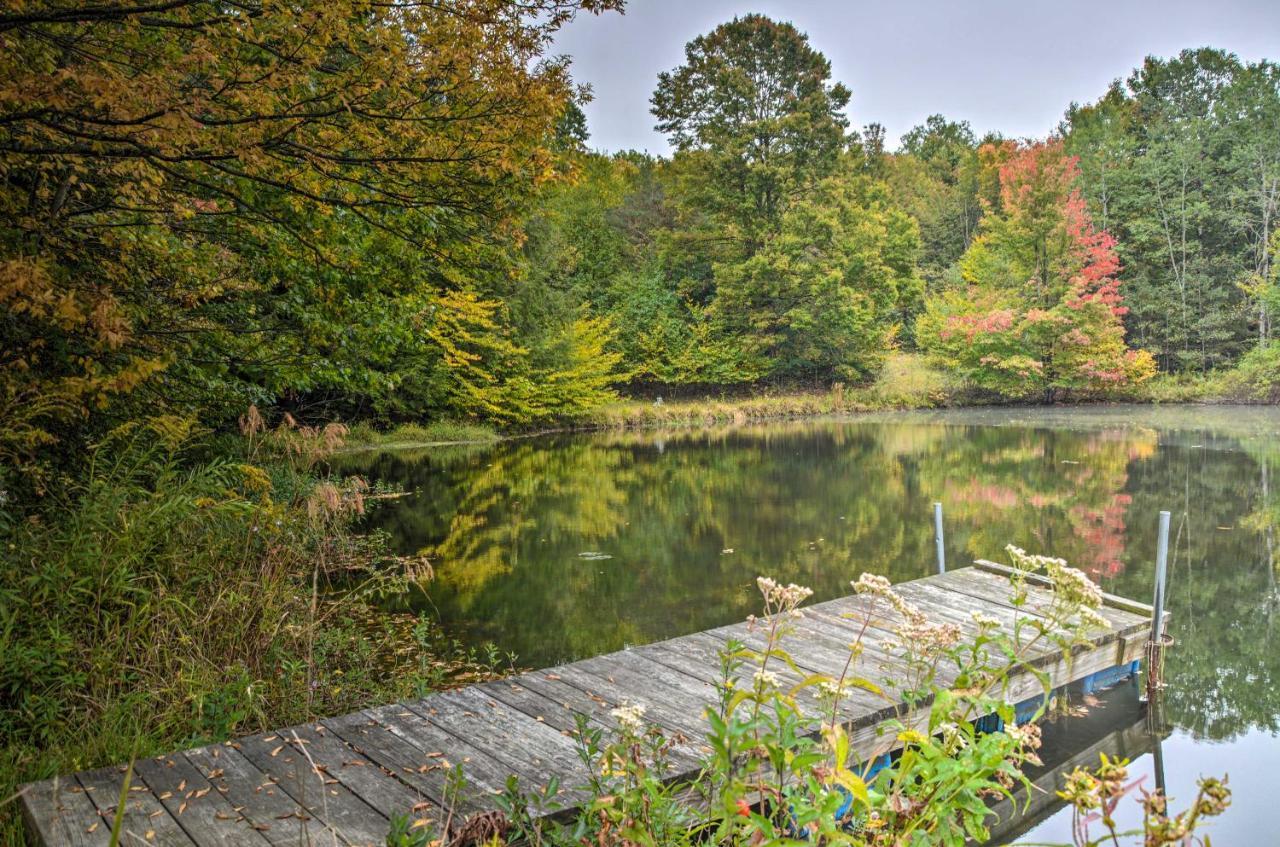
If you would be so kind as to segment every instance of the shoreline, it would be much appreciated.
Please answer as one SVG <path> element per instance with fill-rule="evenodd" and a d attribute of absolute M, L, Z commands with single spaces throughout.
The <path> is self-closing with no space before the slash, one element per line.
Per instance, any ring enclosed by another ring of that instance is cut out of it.
<path fill-rule="evenodd" d="M 784 407 L 787 401 L 811 399 L 815 396 L 798 394 L 746 399 L 742 401 L 683 401 L 655 407 L 632 401 L 602 410 L 622 414 L 607 420 L 589 420 L 524 431 L 492 430 L 490 435 L 475 438 L 418 440 L 396 437 L 399 427 L 365 441 L 350 443 L 336 451 L 340 456 L 379 451 L 389 452 L 457 447 L 484 446 L 545 436 L 637 431 L 686 430 L 702 427 L 816 420 L 833 417 L 850 417 L 897 412 L 996 409 L 1002 408 L 1024 410 L 1102 409 L 1123 406 L 1172 407 L 1215 407 L 1235 405 L 1266 408 L 1277 404 L 1243 402 L 1229 398 L 1210 398 L 1169 401 L 1129 398 L 1045 404 L 1003 401 L 882 406 L 866 405 L 825 408 L 798 404 L 794 407 L 763 410 L 751 408 L 763 401 Z M 676 413 L 651 414 L 654 410 L 679 409 Z"/>
<path fill-rule="evenodd" d="M 883 412 L 1004 407 L 1038 409 L 1122 405 L 1273 405 L 1249 394 L 1222 374 L 1163 374 L 1110 398 L 1066 399 L 1045 403 L 1037 397 L 1009 398 L 978 389 L 935 365 L 920 353 L 898 351 L 889 355 L 876 379 L 853 387 L 839 382 L 828 388 L 759 386 L 755 394 L 747 387 L 704 388 L 705 394 L 669 400 L 625 397 L 573 417 L 506 429 L 486 423 L 440 420 L 428 423 L 401 423 L 379 432 L 368 420 L 353 423 L 341 453 L 475 446 L 547 435 L 657 429 L 675 429 L 812 419 L 834 415 L 853 415 Z"/>

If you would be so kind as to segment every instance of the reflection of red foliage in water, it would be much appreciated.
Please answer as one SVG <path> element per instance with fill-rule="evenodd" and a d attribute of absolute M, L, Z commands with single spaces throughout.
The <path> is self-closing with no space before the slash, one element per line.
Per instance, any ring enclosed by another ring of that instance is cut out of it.
<path fill-rule="evenodd" d="M 1061 486 L 1046 492 L 1026 493 L 1017 488 L 972 478 L 962 483 L 948 482 L 945 495 L 950 502 L 980 504 L 1004 511 L 1026 506 L 1036 510 L 1064 509 L 1073 535 L 1082 542 L 1075 550 L 1045 550 L 1051 555 L 1066 556 L 1072 565 L 1080 568 L 1096 580 L 1115 577 L 1123 572 L 1126 541 L 1126 515 L 1133 498 L 1122 491 L 1128 480 L 1128 463 L 1151 456 L 1155 447 L 1154 441 L 1135 440 L 1132 432 L 1104 430 L 1088 438 L 1075 455 L 1087 461 L 1077 463 L 1059 458 Z"/>
<path fill-rule="evenodd" d="M 981 502 L 1002 509 L 1007 509 L 1015 507 L 1019 504 L 1020 498 L 1018 492 L 1009 487 L 988 483 L 981 483 L 976 480 L 970 480 L 968 484 L 961 486 L 957 486 L 949 483 L 946 488 L 946 498 L 954 502 L 976 503 Z"/>
<path fill-rule="evenodd" d="M 1119 493 L 1114 495 L 1109 503 L 1100 509 L 1082 505 L 1073 506 L 1069 511 L 1075 534 L 1085 542 L 1091 560 L 1075 564 L 1096 579 L 1116 576 L 1124 570 L 1122 558 L 1125 548 L 1126 512 L 1133 498 L 1127 494 Z"/>

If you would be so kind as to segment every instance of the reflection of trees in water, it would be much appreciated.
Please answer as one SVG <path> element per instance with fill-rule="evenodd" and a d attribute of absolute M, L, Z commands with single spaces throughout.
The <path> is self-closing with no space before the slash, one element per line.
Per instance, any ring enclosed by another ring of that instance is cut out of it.
<path fill-rule="evenodd" d="M 865 569 L 903 581 L 931 572 L 933 559 L 929 503 L 945 502 L 949 548 L 971 556 L 998 557 L 1007 542 L 1059 555 L 1093 572 L 1111 591 L 1143 599 L 1151 590 L 1155 516 L 1163 507 L 1175 511 L 1170 600 L 1178 645 L 1169 656 L 1169 714 L 1182 725 L 1213 738 L 1229 737 L 1252 725 L 1276 730 L 1280 697 L 1280 654 L 1269 641 L 1279 612 L 1274 535 L 1280 504 L 1274 473 L 1280 465 L 1280 444 L 1262 437 L 1214 442 L 1214 450 L 1192 446 L 1210 438 L 1176 437 L 1142 428 L 1039 429 L 930 423 L 906 425 L 831 422 L 704 431 L 646 432 L 508 442 L 476 450 L 413 457 L 391 454 L 369 459 L 364 472 L 417 491 L 374 516 L 404 550 L 428 552 L 439 573 L 430 598 L 446 621 L 515 650 L 531 665 L 590 654 L 737 620 L 755 610 L 754 577 L 763 573 L 813 586 L 821 598 L 846 593 L 848 580 Z M 593 549 L 614 557 L 596 561 L 577 556 Z"/>
<path fill-rule="evenodd" d="M 971 427 L 961 437 L 946 440 L 942 455 L 927 466 L 936 479 L 933 487 L 942 491 L 948 517 L 972 525 L 966 549 L 973 557 L 995 556 L 1008 542 L 1062 557 L 1099 579 L 1116 575 L 1124 568 L 1125 520 L 1131 497 L 1125 490 L 1130 462 L 1150 457 L 1155 449 L 1156 433 L 1145 430 L 1106 430 L 1090 432 Z"/>
<path fill-rule="evenodd" d="M 872 429 L 826 429 L 819 435 L 738 432 L 719 434 L 667 433 L 659 451 L 653 434 L 506 443 L 461 461 L 377 466 L 370 474 L 395 479 L 419 494 L 391 504 L 376 520 L 408 550 L 427 552 L 437 568 L 431 598 L 447 617 L 463 618 L 506 644 L 519 644 L 526 661 L 580 655 L 736 620 L 756 609 L 750 586 L 761 572 L 811 585 L 829 597 L 846 593 L 848 581 L 862 570 L 888 571 L 905 561 L 927 563 L 928 535 L 904 531 L 901 518 L 907 498 L 895 458 L 883 450 Z M 588 550 L 609 553 L 609 561 L 583 560 L 577 555 Z"/>
<path fill-rule="evenodd" d="M 463 562 L 466 567 L 443 567 L 438 578 L 464 598 L 473 596 L 495 577 L 507 573 L 519 565 L 522 542 L 532 534 L 555 537 L 565 532 L 573 537 L 596 541 L 614 538 L 621 528 L 629 489 L 634 481 L 634 470 L 621 452 L 593 450 L 574 443 L 553 452 L 524 445 L 491 453 L 475 468 L 469 467 L 456 487 L 457 503 L 442 541 L 424 552 L 441 564 Z"/>
<path fill-rule="evenodd" d="M 1267 440 L 1218 440 L 1188 437 L 1163 446 L 1156 460 L 1135 464 L 1131 469 L 1132 512 L 1143 515 L 1147 525 L 1132 528 L 1128 545 L 1130 567 L 1112 589 L 1129 596 L 1144 597 L 1150 595 L 1155 551 L 1156 513 L 1161 509 L 1172 510 L 1169 603 L 1173 616 L 1171 628 L 1177 642 L 1167 658 L 1167 713 L 1176 724 L 1209 739 L 1230 739 L 1251 728 L 1280 730 L 1280 654 L 1272 639 L 1276 573 L 1265 542 L 1276 517 L 1275 491 L 1271 490 Z"/>

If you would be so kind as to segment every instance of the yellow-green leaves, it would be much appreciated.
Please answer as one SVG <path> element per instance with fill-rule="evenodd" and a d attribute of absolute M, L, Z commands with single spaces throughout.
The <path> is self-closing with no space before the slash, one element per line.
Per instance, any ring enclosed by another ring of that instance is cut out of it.
<path fill-rule="evenodd" d="M 833 779 L 835 783 L 845 789 L 865 808 L 869 808 L 871 803 L 866 784 L 862 777 L 850 770 L 848 766 L 849 762 L 850 750 L 848 737 L 843 728 L 837 724 L 825 728 L 823 732 L 825 740 L 832 753 Z"/>
<path fill-rule="evenodd" d="M 69 18 L 60 4 L 37 0 L 5 18 L 0 47 L 0 301 L 14 318 L 4 328 L 0 398 L 50 394 L 62 399 L 29 415 L 21 432 L 0 425 L 0 452 L 30 451 L 53 433 L 74 437 L 135 413 L 127 405 L 142 386 L 154 387 L 145 402 L 219 414 L 287 392 L 336 390 L 375 400 L 390 394 L 428 353 L 408 328 L 409 304 L 439 297 L 483 323 L 478 304 L 456 301 L 508 266 L 531 195 L 563 174 L 551 147 L 555 121 L 574 91 L 566 60 L 544 57 L 554 31 L 576 12 L 617 9 L 621 2 L 466 0 L 444 4 L 384 4 L 363 0 L 235 5 L 196 0 L 151 8 L 109 5 L 87 18 Z M 596 392 L 599 372 L 583 362 L 602 347 L 602 325 L 574 326 L 571 364 Z M 448 367 L 475 368 L 474 335 L 445 339 L 438 323 L 435 337 Z M 511 343 L 490 333 L 490 351 Z M 464 373 L 458 382 L 484 383 Z"/>

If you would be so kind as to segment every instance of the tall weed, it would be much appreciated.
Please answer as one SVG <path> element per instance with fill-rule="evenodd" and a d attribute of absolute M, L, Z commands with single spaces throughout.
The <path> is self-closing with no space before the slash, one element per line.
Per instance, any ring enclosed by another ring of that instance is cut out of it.
<path fill-rule="evenodd" d="M 366 487 L 362 480 L 319 477 L 315 470 L 342 439 L 334 432 L 286 425 L 246 433 L 242 453 L 192 461 L 190 433 L 152 426 L 128 428 L 95 449 L 81 478 L 51 493 L 38 511 L 9 512 L 0 530 L 0 800 L 12 794 L 18 783 L 131 758 L 244 732 L 354 710 L 375 701 L 397 699 L 452 680 L 486 675 L 483 662 L 416 618 L 375 613 L 357 592 L 336 590 L 357 570 L 376 575 L 375 585 L 430 573 L 386 554 L 380 540 L 355 533 L 352 525 L 365 507 Z M 0 805 L 0 843 L 19 841 L 16 804 Z"/>

